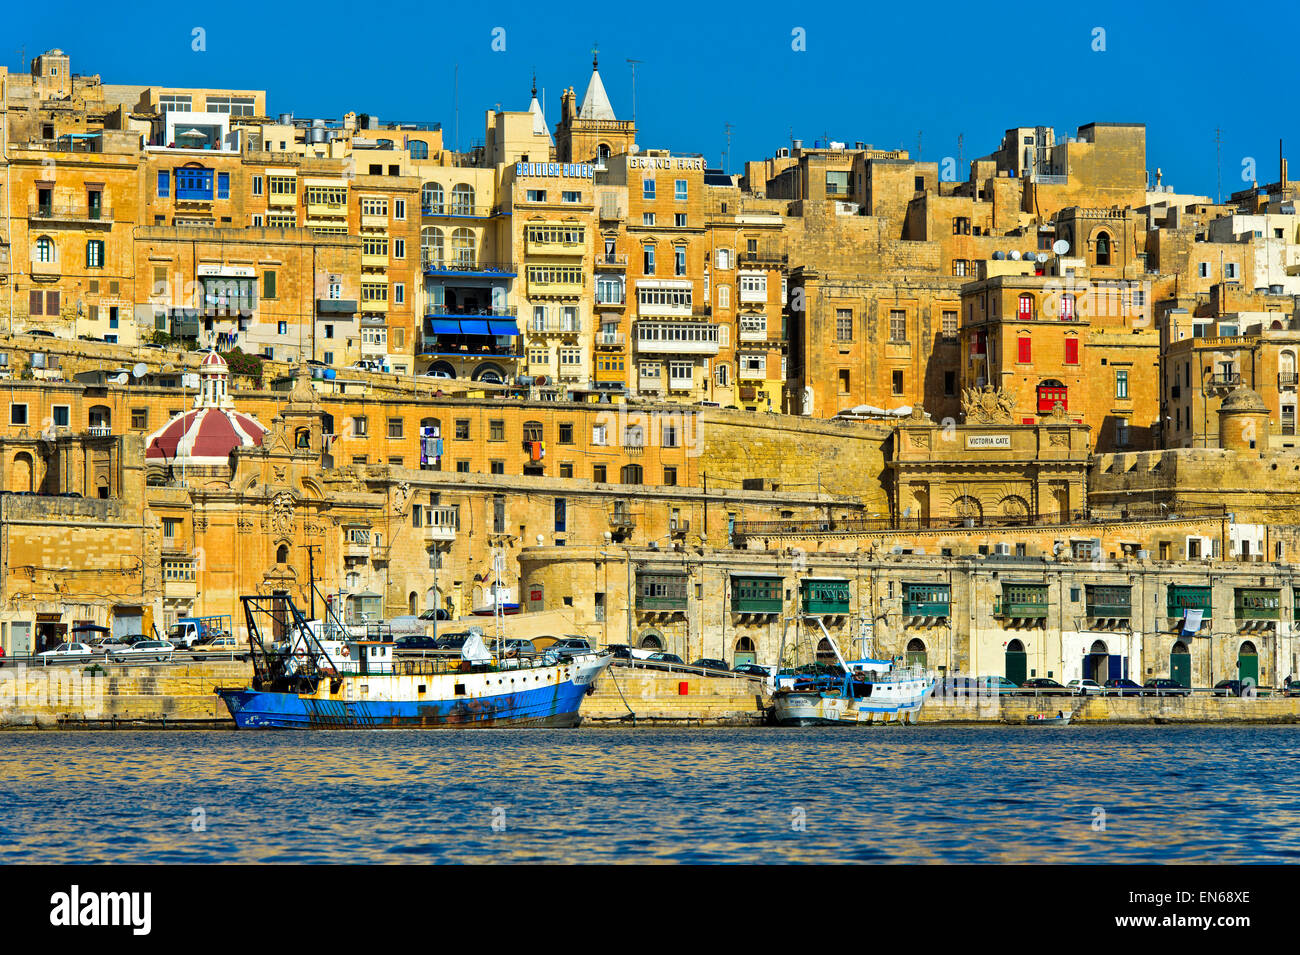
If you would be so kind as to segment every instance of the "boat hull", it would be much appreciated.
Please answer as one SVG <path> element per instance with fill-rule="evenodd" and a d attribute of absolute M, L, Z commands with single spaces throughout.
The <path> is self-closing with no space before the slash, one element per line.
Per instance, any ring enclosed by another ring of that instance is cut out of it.
<path fill-rule="evenodd" d="M 915 692 L 892 694 L 883 698 L 863 698 L 851 699 L 819 692 L 781 691 L 774 696 L 774 721 L 780 726 L 866 725 L 876 723 L 894 723 L 915 722 L 917 714 L 935 685 L 931 681 Z"/>
<path fill-rule="evenodd" d="M 436 692 L 417 695 L 408 677 L 376 675 L 347 678 L 358 685 L 342 691 L 342 698 L 329 696 L 328 680 L 323 680 L 316 694 L 240 689 L 217 690 L 239 729 L 359 729 L 404 728 L 456 729 L 516 727 L 574 727 L 580 723 L 580 708 L 596 677 L 607 664 L 608 657 L 602 662 L 566 668 L 540 668 L 536 670 L 503 670 L 486 673 L 444 675 L 422 678 Z M 515 680 L 538 684 L 528 688 L 513 689 Z M 363 687 L 368 699 L 347 698 Z M 504 687 L 494 693 L 489 684 Z"/>

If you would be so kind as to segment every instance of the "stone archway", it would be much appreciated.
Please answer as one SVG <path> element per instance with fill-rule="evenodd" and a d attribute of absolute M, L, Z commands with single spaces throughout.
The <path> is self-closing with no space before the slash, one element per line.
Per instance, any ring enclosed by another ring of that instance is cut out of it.
<path fill-rule="evenodd" d="M 15 492 L 24 492 L 34 490 L 35 465 L 31 454 L 24 451 L 16 454 L 12 460 L 6 482 L 6 489 Z"/>
<path fill-rule="evenodd" d="M 649 630 L 642 633 L 637 639 L 637 648 L 645 650 L 662 651 L 665 646 L 663 637 L 661 633 L 655 630 Z"/>

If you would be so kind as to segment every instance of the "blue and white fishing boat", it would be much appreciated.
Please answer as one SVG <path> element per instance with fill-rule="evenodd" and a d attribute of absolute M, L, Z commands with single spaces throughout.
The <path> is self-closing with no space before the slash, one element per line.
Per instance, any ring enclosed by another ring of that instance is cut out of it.
<path fill-rule="evenodd" d="M 311 626 L 285 593 L 269 596 L 243 596 L 254 672 L 250 687 L 217 689 L 239 728 L 406 728 L 571 727 L 579 724 L 581 704 L 613 656 L 592 652 L 561 661 L 545 655 L 535 659 L 493 657 L 479 635 L 472 636 L 458 655 L 397 660 L 392 641 L 354 638 L 324 639 L 319 626 Z"/>
<path fill-rule="evenodd" d="M 897 666 L 892 661 L 867 658 L 845 661 L 836 643 L 817 616 L 808 616 L 818 627 L 839 665 L 812 663 L 777 672 L 773 697 L 774 717 L 777 724 L 785 726 L 836 725 L 916 721 L 916 716 L 936 686 L 933 675 L 920 666 Z M 781 659 L 785 661 L 785 633 L 783 629 Z"/>

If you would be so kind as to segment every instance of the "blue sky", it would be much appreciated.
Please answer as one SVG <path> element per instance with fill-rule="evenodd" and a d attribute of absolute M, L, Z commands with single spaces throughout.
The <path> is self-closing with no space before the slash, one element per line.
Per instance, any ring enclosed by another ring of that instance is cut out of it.
<path fill-rule="evenodd" d="M 270 111 L 337 118 L 350 109 L 389 119 L 441 121 L 451 142 L 457 125 L 462 149 L 482 138 L 485 108 L 526 108 L 532 71 L 536 69 L 552 127 L 558 118 L 561 91 L 572 84 L 581 98 L 589 77 L 592 45 L 599 44 L 602 76 L 620 119 L 632 114 L 631 58 L 638 59 L 636 98 L 640 145 L 702 154 L 720 166 L 727 122 L 732 124 L 731 171 L 800 137 L 906 148 L 930 161 L 957 155 L 957 136 L 964 133 L 963 160 L 991 153 L 1009 126 L 1045 124 L 1064 134 L 1089 121 L 1146 122 L 1149 166 L 1180 191 L 1217 192 L 1215 129 L 1222 129 L 1222 193 L 1243 188 L 1243 161 L 1254 158 L 1260 183 L 1276 179 L 1279 137 L 1300 172 L 1300 116 L 1294 109 L 1293 62 L 1300 5 L 1272 0 L 1238 6 L 1189 0 L 1157 11 L 1138 3 L 972 5 L 968 2 L 876 5 L 811 2 L 799 4 L 530 3 L 458 4 L 255 3 L 238 0 L 189 9 L 173 2 L 114 6 L 108 31 L 101 4 L 56 2 L 7 10 L 0 59 L 15 70 L 23 47 L 28 57 L 56 45 L 72 55 L 74 71 L 101 74 L 106 82 L 266 89 Z M 194 27 L 206 30 L 206 52 L 191 50 Z M 792 30 L 806 30 L 806 51 L 792 51 Z M 492 51 L 493 29 L 505 29 L 505 52 Z"/>

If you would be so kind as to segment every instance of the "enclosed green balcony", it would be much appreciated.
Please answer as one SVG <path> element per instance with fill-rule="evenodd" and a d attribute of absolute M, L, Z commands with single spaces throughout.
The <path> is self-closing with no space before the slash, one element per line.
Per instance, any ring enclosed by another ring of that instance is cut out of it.
<path fill-rule="evenodd" d="M 1256 588 L 1237 588 L 1235 592 L 1234 606 L 1236 618 L 1240 620 L 1280 620 L 1280 591 L 1276 589 Z"/>
<path fill-rule="evenodd" d="M 1202 620 L 1209 620 L 1212 616 L 1212 588 L 1208 585 L 1196 585 L 1170 584 L 1167 593 L 1167 616 L 1172 617 L 1185 617 L 1189 610 L 1202 610 Z"/>
<path fill-rule="evenodd" d="M 850 583 L 848 579 L 840 578 L 818 577 L 820 578 L 806 578 L 802 583 L 802 604 L 804 613 L 830 615 L 845 615 L 849 613 L 850 599 Z"/>
<path fill-rule="evenodd" d="M 905 583 L 903 590 L 903 600 L 902 613 L 904 617 L 948 617 L 950 613 L 950 588 L 949 584 Z"/>
<path fill-rule="evenodd" d="M 666 612 L 684 612 L 687 608 L 687 589 L 688 579 L 686 574 L 637 573 L 637 609 L 643 611 Z"/>
<path fill-rule="evenodd" d="M 1008 618 L 1024 618 L 1029 619 L 1046 618 L 1048 611 L 1048 588 L 1046 584 L 1034 584 L 1004 583 L 1001 598 L 995 602 L 993 615 Z"/>
<path fill-rule="evenodd" d="M 1131 597 L 1131 586 L 1090 585 L 1085 588 L 1086 606 L 1087 616 L 1091 618 L 1130 618 L 1132 614 Z"/>
<path fill-rule="evenodd" d="M 731 609 L 732 613 L 753 614 L 781 614 L 783 607 L 783 579 L 778 576 L 768 576 L 733 574 L 731 578 Z"/>

